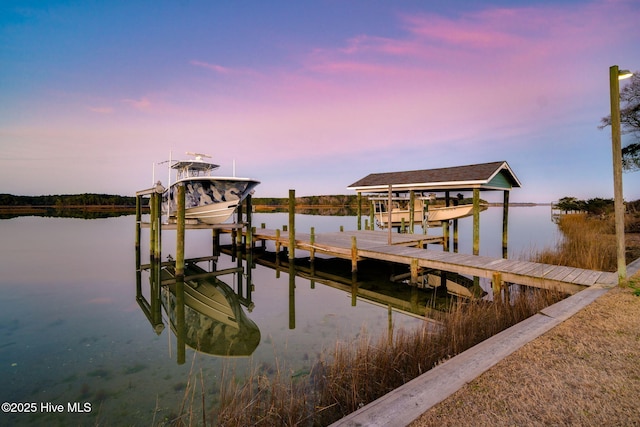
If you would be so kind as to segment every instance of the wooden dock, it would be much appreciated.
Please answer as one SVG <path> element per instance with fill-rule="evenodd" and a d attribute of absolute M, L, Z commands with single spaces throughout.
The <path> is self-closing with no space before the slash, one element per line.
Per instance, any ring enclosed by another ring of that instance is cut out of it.
<path fill-rule="evenodd" d="M 295 232 L 295 248 L 313 253 L 320 253 L 352 260 L 354 264 L 363 259 L 371 259 L 408 265 L 413 272 L 419 268 L 434 269 L 490 279 L 499 286 L 506 282 L 547 289 L 555 289 L 572 294 L 591 286 L 611 287 L 617 285 L 617 277 L 616 273 L 522 261 L 447 252 L 434 249 L 423 249 L 426 244 L 442 244 L 442 237 L 416 234 L 392 234 L 392 244 L 388 244 L 388 233 L 377 231 L 345 231 L 341 232 L 313 234 Z M 255 241 L 264 240 L 274 241 L 278 250 L 280 246 L 288 247 L 290 243 L 288 232 L 268 229 L 256 229 L 253 236 Z"/>
<path fill-rule="evenodd" d="M 358 250 L 367 249 L 373 249 L 388 244 L 388 233 L 376 231 L 346 231 L 315 234 L 307 233 L 300 233 L 296 231 L 295 236 L 296 249 L 325 254 L 341 258 L 352 259 L 352 250 L 354 239 Z M 442 244 L 442 236 L 431 236 L 416 234 L 402 234 L 394 233 L 392 239 L 392 246 L 423 248 L 426 244 Z M 254 240 L 270 240 L 275 242 L 277 246 L 289 247 L 289 233 L 285 231 L 266 229 L 256 229 L 253 236 Z M 358 260 L 369 258 L 358 253 Z"/>

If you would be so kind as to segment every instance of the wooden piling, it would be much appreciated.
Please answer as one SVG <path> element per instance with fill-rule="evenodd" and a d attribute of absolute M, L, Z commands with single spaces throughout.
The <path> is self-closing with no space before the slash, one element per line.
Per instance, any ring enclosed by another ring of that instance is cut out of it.
<path fill-rule="evenodd" d="M 186 339 L 185 341 L 186 334 L 185 311 L 184 286 L 184 280 L 182 278 L 176 280 L 175 288 L 176 300 L 176 326 L 177 348 L 177 364 L 181 365 L 185 363 L 186 359 Z"/>
<path fill-rule="evenodd" d="M 442 223 L 443 236 L 443 251 L 448 252 L 450 251 L 449 242 L 450 244 L 450 230 L 449 221 L 446 221 Z M 446 190 L 445 195 L 445 206 L 449 207 L 450 205 L 450 192 Z"/>
<path fill-rule="evenodd" d="M 310 253 L 310 261 L 311 275 L 315 275 L 315 247 L 314 249 L 315 241 L 315 228 L 311 226 L 310 233 L 310 245 L 311 247 L 309 251 Z"/>
<path fill-rule="evenodd" d="M 357 230 L 362 230 L 361 226 L 362 206 L 362 195 L 359 191 L 357 194 Z"/>
<path fill-rule="evenodd" d="M 503 286 L 503 282 L 501 273 L 497 272 L 493 272 L 492 277 L 493 302 L 497 302 L 501 300 L 501 291 Z"/>
<path fill-rule="evenodd" d="M 290 263 L 295 257 L 295 190 L 290 188 L 289 193 L 289 246 L 288 250 Z"/>
<path fill-rule="evenodd" d="M 412 285 L 416 285 L 418 282 L 419 261 L 417 258 L 412 258 L 410 262 L 410 280 Z"/>
<path fill-rule="evenodd" d="M 459 228 L 458 219 L 454 219 L 453 222 L 453 252 L 456 253 L 458 252 L 459 234 Z"/>
<path fill-rule="evenodd" d="M 387 224 L 388 226 L 388 244 L 391 245 L 392 243 L 392 186 L 390 183 L 388 186 L 388 202 L 387 206 L 388 220 Z"/>
<path fill-rule="evenodd" d="M 502 257 L 507 260 L 508 257 L 508 223 L 509 201 L 509 191 L 505 190 L 503 193 L 503 220 L 502 243 Z"/>
<path fill-rule="evenodd" d="M 479 255 L 480 226 L 479 224 L 480 216 L 480 202 L 479 189 L 475 188 L 473 191 L 473 255 Z"/>
<path fill-rule="evenodd" d="M 358 282 L 357 284 L 358 276 L 358 271 L 357 265 L 358 253 L 356 236 L 351 236 L 351 262 L 352 266 L 351 270 L 352 282 L 352 306 L 356 306 L 357 297 L 358 289 Z"/>
<path fill-rule="evenodd" d="M 156 247 L 155 254 L 157 260 L 161 260 L 161 249 L 162 245 L 161 238 L 162 234 L 161 230 L 162 220 L 162 198 L 161 193 L 156 193 L 156 220 L 155 218 L 156 224 Z"/>
<path fill-rule="evenodd" d="M 141 218 L 141 196 L 136 194 L 136 213 L 135 236 L 135 246 L 136 268 L 136 295 L 138 299 L 142 295 L 141 282 Z"/>
<path fill-rule="evenodd" d="M 214 270 L 217 268 L 217 260 L 220 255 L 220 233 L 219 229 L 214 228 L 212 231 L 212 255 L 213 259 L 212 260 L 211 269 Z"/>
<path fill-rule="evenodd" d="M 351 236 L 351 260 L 352 270 L 351 268 L 352 273 L 357 272 L 358 268 L 357 267 L 358 252 L 356 236 Z"/>
<path fill-rule="evenodd" d="M 236 224 L 242 224 L 243 222 L 243 204 L 242 202 L 237 205 L 236 212 Z M 238 229 L 238 231 L 236 235 L 237 240 L 236 245 L 237 246 L 236 251 L 240 249 L 242 247 L 243 243 L 242 238 L 243 240 L 243 234 L 241 229 Z"/>
<path fill-rule="evenodd" d="M 247 250 L 251 249 L 252 250 L 254 246 L 253 237 L 254 232 L 252 226 L 252 197 L 249 193 L 245 199 L 246 203 L 246 237 L 245 246 Z"/>
<path fill-rule="evenodd" d="M 184 279 L 184 274 L 185 260 L 184 256 L 185 242 L 185 190 L 184 185 L 177 185 L 177 207 L 176 230 L 176 248 L 175 271 L 176 280 L 181 278 Z"/>
<path fill-rule="evenodd" d="M 370 207 L 369 220 L 370 229 L 372 232 L 375 228 L 375 202 L 373 201 L 371 201 Z"/>
<path fill-rule="evenodd" d="M 184 185 L 177 185 L 177 192 L 176 234 L 176 249 L 175 270 L 176 322 L 177 350 L 177 363 L 181 365 L 185 363 L 186 357 L 186 348 L 185 337 L 186 333 L 185 314 L 184 276 L 185 260 L 184 254 L 185 244 L 185 190 Z"/>
<path fill-rule="evenodd" d="M 294 330 L 296 323 L 295 300 L 295 266 L 292 258 L 289 262 L 289 329 Z"/>
<path fill-rule="evenodd" d="M 409 231 L 412 235 L 414 232 L 415 209 L 414 203 L 415 205 L 415 192 L 412 190 L 410 190 L 409 194 L 410 212 L 409 210 L 410 215 L 409 220 Z"/>
<path fill-rule="evenodd" d="M 149 243 L 150 259 L 153 261 L 155 258 L 155 249 L 156 245 L 155 241 L 156 237 L 156 223 L 155 219 L 156 215 L 156 196 L 154 192 L 150 197 L 149 205 L 150 209 L 149 237 Z"/>

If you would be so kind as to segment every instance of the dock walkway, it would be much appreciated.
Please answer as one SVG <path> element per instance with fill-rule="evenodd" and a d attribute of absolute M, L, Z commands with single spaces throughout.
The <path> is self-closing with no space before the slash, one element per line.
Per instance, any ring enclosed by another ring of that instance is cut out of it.
<path fill-rule="evenodd" d="M 605 272 L 531 262 L 447 252 L 440 250 L 424 249 L 424 244 L 441 244 L 443 237 L 414 234 L 392 234 L 392 245 L 388 245 L 388 233 L 377 231 L 344 231 L 340 232 L 314 234 L 313 239 L 310 233 L 295 233 L 295 249 L 317 252 L 358 261 L 364 259 L 372 259 L 408 265 L 414 267 L 428 268 L 486 278 L 496 281 L 514 283 L 541 288 L 558 289 L 572 294 L 591 286 L 611 287 L 617 284 L 617 273 Z M 287 247 L 289 243 L 288 232 L 269 229 L 256 229 L 254 236 L 255 240 L 270 240 L 281 246 Z"/>

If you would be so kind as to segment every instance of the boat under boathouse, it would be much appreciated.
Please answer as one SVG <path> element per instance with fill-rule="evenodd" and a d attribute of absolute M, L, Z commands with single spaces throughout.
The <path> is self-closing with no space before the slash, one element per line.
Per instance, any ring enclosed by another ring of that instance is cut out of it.
<path fill-rule="evenodd" d="M 416 214 L 417 206 L 423 207 L 416 201 L 424 201 L 423 225 L 432 224 L 429 214 L 429 200 L 433 200 L 434 195 L 444 197 L 445 206 L 441 208 L 431 207 L 433 219 L 437 219 L 442 224 L 446 251 L 448 250 L 449 228 L 449 220 L 447 216 L 435 216 L 437 209 L 452 210 L 458 201 L 450 196 L 471 191 L 473 203 L 469 206 L 466 214 L 458 214 L 473 217 L 473 255 L 479 255 L 479 235 L 480 213 L 484 208 L 480 203 L 480 191 L 503 191 L 503 223 L 502 252 L 503 258 L 507 258 L 508 226 L 509 194 L 512 189 L 521 187 L 521 183 L 505 160 L 487 163 L 432 169 L 379 173 L 372 173 L 348 186 L 348 189 L 356 191 L 359 197 L 364 196 L 373 201 L 385 201 L 388 207 L 384 213 L 377 211 L 390 232 L 393 225 L 398 221 L 392 217 L 393 213 L 391 208 L 395 201 L 403 199 L 406 201 L 408 217 L 407 224 L 412 232 L 414 222 L 418 221 Z M 457 246 L 457 218 L 452 214 L 454 233 L 454 252 Z M 373 227 L 375 207 L 372 206 L 371 223 Z M 361 201 L 357 206 L 361 207 Z"/>

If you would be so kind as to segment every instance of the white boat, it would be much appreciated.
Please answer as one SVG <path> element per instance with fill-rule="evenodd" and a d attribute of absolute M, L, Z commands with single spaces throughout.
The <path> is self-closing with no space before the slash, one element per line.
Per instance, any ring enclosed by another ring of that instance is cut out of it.
<path fill-rule="evenodd" d="M 163 194 L 163 213 L 169 216 L 169 221 L 175 220 L 177 209 L 177 185 L 184 185 L 185 191 L 185 219 L 211 224 L 219 224 L 225 222 L 242 202 L 260 182 L 252 178 L 213 176 L 211 172 L 220 166 L 202 160 L 210 155 L 195 153 L 186 153 L 196 158 L 192 160 L 183 160 L 177 161 L 170 166 L 176 173 L 175 181 L 169 185 Z"/>
<path fill-rule="evenodd" d="M 435 226 L 447 221 L 467 217 L 473 215 L 473 204 L 468 204 L 449 206 L 437 206 L 428 205 L 425 213 L 425 202 L 434 198 L 416 197 L 414 200 L 414 213 L 413 220 L 414 224 Z M 410 226 L 410 198 L 393 197 L 391 201 L 391 227 Z M 389 219 L 389 213 L 387 208 L 388 202 L 387 198 L 380 197 L 378 198 L 371 198 L 374 208 L 375 219 L 377 224 L 380 228 L 384 228 L 388 227 Z M 487 205 L 480 205 L 480 211 L 487 210 Z"/>
<path fill-rule="evenodd" d="M 427 219 L 429 223 L 433 223 L 447 221 L 467 217 L 473 215 L 473 204 L 466 204 L 462 205 L 452 206 L 429 207 L 428 212 L 428 217 Z M 489 207 L 486 205 L 480 205 L 480 212 L 485 210 Z"/>

